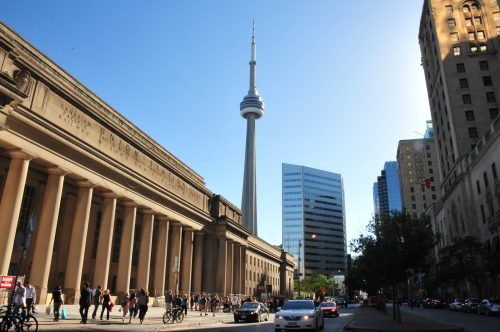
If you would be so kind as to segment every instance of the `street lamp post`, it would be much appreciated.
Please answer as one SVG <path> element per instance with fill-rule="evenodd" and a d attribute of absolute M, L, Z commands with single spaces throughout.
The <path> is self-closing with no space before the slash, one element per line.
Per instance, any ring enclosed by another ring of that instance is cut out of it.
<path fill-rule="evenodd" d="M 298 243 L 298 297 L 302 296 L 301 295 L 300 293 L 301 289 L 300 281 L 301 273 L 301 250 L 302 240 L 299 240 Z"/>

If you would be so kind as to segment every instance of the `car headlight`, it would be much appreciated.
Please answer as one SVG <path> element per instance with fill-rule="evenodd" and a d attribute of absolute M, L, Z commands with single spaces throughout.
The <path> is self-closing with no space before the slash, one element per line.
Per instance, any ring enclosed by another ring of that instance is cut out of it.
<path fill-rule="evenodd" d="M 283 316 L 276 316 L 278 320 L 279 319 L 283 319 Z"/>
<path fill-rule="evenodd" d="M 303 318 L 304 320 L 308 320 L 309 318 L 308 314 L 307 316 L 306 314 Z"/>

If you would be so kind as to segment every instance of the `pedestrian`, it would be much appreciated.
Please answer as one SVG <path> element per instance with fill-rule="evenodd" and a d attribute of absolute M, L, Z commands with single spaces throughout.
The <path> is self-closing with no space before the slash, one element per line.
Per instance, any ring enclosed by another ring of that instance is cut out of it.
<path fill-rule="evenodd" d="M 144 319 L 147 311 L 148 311 L 149 297 L 149 295 L 142 287 L 138 295 L 139 313 L 140 324 L 143 324 Z"/>
<path fill-rule="evenodd" d="M 199 309 L 199 304 L 200 294 L 196 294 L 195 293 L 194 298 L 195 311 L 198 311 Z"/>
<path fill-rule="evenodd" d="M 211 310 L 213 314 L 214 317 L 215 315 L 215 313 L 217 309 L 218 303 L 219 305 L 219 300 L 217 295 L 215 294 L 214 293 L 211 299 Z"/>
<path fill-rule="evenodd" d="M 122 321 L 124 322 L 126 316 L 128 312 L 129 296 L 128 292 L 125 292 L 120 301 L 120 304 L 122 312 Z"/>
<path fill-rule="evenodd" d="M 137 314 L 137 297 L 135 293 L 136 292 L 132 292 L 129 297 L 128 305 L 129 313 L 129 324 L 130 324 L 133 317 L 135 318 Z"/>
<path fill-rule="evenodd" d="M 190 310 L 192 311 L 194 307 L 194 295 L 191 295 L 190 298 Z"/>
<path fill-rule="evenodd" d="M 24 312 L 24 309 L 26 305 L 26 290 L 24 286 L 23 286 L 21 282 L 17 282 L 17 284 L 14 291 L 14 302 L 16 313 L 18 309 L 22 309 Z"/>
<path fill-rule="evenodd" d="M 54 289 L 52 293 L 52 297 L 49 303 L 49 306 L 53 301 L 54 303 L 54 321 L 59 321 L 60 312 L 59 314 L 59 312 L 62 305 L 64 304 L 62 290 L 61 292 L 62 287 L 59 285 Z"/>
<path fill-rule="evenodd" d="M 170 311 L 172 308 L 172 304 L 173 300 L 172 291 L 170 290 L 168 290 L 165 295 L 165 309 L 166 311 Z"/>
<path fill-rule="evenodd" d="M 206 316 L 207 314 L 208 316 L 207 312 L 207 298 L 205 293 L 203 293 L 200 297 L 199 301 L 200 311 L 200 315 L 201 317 L 204 312 Z"/>
<path fill-rule="evenodd" d="M 93 299 L 94 309 L 92 314 L 92 318 L 95 319 L 97 311 L 102 302 L 102 294 L 101 285 L 98 285 L 97 289 L 94 290 L 93 295 Z"/>
<path fill-rule="evenodd" d="M 32 286 L 29 281 L 25 283 L 26 297 L 26 301 L 27 313 L 29 314 L 30 312 L 34 314 L 36 314 L 34 303 L 36 303 L 36 291 L 35 287 Z"/>
<path fill-rule="evenodd" d="M 92 302 L 92 292 L 90 288 L 89 287 L 89 283 L 87 282 L 86 281 L 80 291 L 80 296 L 79 303 L 80 307 L 79 311 L 81 316 L 81 320 L 80 323 L 82 324 L 86 324 L 87 322 L 89 308 Z"/>
<path fill-rule="evenodd" d="M 183 312 L 184 312 L 185 315 L 187 315 L 187 303 L 188 299 L 187 298 L 187 294 L 184 294 L 182 298 L 180 299 L 181 303 L 181 307 Z"/>
<path fill-rule="evenodd" d="M 238 298 L 236 294 L 233 294 L 231 298 L 231 310 L 233 313 L 236 309 L 237 311 L 238 299 Z"/>
<path fill-rule="evenodd" d="M 107 313 L 107 320 L 109 320 L 109 314 L 111 310 L 111 298 L 109 289 L 106 289 L 103 294 L 102 297 L 102 307 L 101 311 L 100 320 L 103 320 L 104 309 Z"/>

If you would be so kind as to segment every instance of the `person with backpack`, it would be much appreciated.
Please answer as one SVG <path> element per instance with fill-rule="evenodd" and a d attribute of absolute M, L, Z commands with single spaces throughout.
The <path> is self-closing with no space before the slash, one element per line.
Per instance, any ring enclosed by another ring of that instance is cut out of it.
<path fill-rule="evenodd" d="M 149 295 L 142 287 L 138 295 L 139 313 L 140 324 L 143 324 L 143 322 L 145 318 L 146 313 L 148 310 L 149 299 Z"/>

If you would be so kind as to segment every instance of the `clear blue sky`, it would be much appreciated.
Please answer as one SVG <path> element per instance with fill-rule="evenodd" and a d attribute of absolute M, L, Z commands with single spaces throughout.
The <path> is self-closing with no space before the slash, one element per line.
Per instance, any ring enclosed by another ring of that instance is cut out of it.
<path fill-rule="evenodd" d="M 257 121 L 257 178 L 259 235 L 272 244 L 281 244 L 281 163 L 292 163 L 339 173 L 343 176 L 346 207 L 347 239 L 357 238 L 373 215 L 372 185 L 386 160 L 395 160 L 398 140 L 420 137 L 430 116 L 418 43 L 418 29 L 423 0 L 297 1 L 292 0 L 162 1 L 89 0 L 73 1 L 3 0 L 0 6 L 0 19 L 203 177 L 208 188 L 240 207 L 243 175 L 246 123 L 239 113 L 239 104 L 248 89 L 252 18 L 256 23 L 257 47 L 257 85 L 266 105 L 265 115 Z"/>

